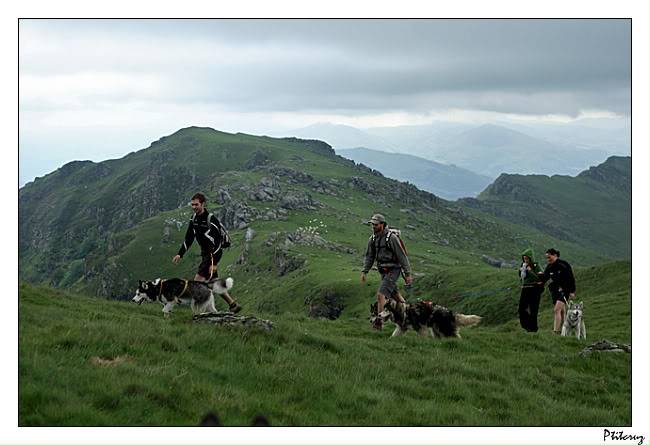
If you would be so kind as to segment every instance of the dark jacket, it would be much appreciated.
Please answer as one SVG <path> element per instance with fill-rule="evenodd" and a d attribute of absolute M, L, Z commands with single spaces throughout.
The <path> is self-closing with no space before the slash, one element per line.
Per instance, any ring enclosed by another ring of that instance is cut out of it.
<path fill-rule="evenodd" d="M 561 291 L 567 295 L 576 291 L 576 287 L 575 280 L 572 269 L 569 263 L 558 258 L 554 263 L 547 265 L 544 271 L 543 280 L 545 282 L 550 280 L 549 289 L 553 292 Z"/>
<path fill-rule="evenodd" d="M 369 239 L 365 256 L 363 272 L 368 273 L 376 259 L 378 267 L 390 267 L 388 268 L 400 267 L 406 276 L 410 275 L 411 271 L 408 257 L 402 249 L 397 235 L 393 234 L 392 235 L 387 227 L 384 231 L 377 235 L 373 234 Z"/>
<path fill-rule="evenodd" d="M 520 278 L 521 284 L 524 287 L 543 286 L 543 280 L 541 276 L 543 272 L 541 267 L 534 260 L 534 255 L 533 250 L 530 248 L 522 252 L 522 264 L 518 272 Z M 531 259 L 532 267 L 527 267 L 523 261 L 523 256 L 527 256 Z"/>
<path fill-rule="evenodd" d="M 220 250 L 222 241 L 217 218 L 213 214 L 208 222 L 209 211 L 205 208 L 202 214 L 194 214 L 190 220 L 184 241 L 178 252 L 181 257 L 185 254 L 195 239 L 201 247 L 202 253 L 209 253 L 214 254 Z"/>

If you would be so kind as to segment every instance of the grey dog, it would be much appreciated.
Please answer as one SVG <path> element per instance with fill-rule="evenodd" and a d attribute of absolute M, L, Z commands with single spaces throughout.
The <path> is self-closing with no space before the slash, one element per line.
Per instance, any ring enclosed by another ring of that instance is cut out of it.
<path fill-rule="evenodd" d="M 586 339 L 586 331 L 583 313 L 583 301 L 579 303 L 570 302 L 564 321 L 561 333 L 561 336 L 566 336 L 571 335 L 574 331 L 577 338 Z"/>

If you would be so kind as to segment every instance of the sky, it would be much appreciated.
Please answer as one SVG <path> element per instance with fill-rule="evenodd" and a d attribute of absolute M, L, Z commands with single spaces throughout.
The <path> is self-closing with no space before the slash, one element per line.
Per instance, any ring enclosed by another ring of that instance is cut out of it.
<path fill-rule="evenodd" d="M 568 122 L 589 116 L 616 120 L 630 117 L 630 21 L 624 20 L 24 20 L 19 21 L 19 180 L 20 186 L 72 160 L 88 159 L 96 161 L 118 157 L 145 147 L 161 137 L 189 125 L 207 126 L 224 131 L 277 135 L 322 121 L 364 127 L 427 124 L 434 120 L 481 121 L 515 120 Z"/>

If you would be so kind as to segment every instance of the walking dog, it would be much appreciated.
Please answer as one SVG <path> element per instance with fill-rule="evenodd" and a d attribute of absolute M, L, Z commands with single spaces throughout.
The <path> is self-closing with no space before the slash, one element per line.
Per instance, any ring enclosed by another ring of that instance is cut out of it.
<path fill-rule="evenodd" d="M 397 325 L 391 336 L 396 337 L 410 329 L 414 330 L 421 336 L 430 335 L 434 338 L 449 337 L 461 338 L 459 331 L 460 327 L 477 325 L 482 318 L 476 315 L 467 315 L 456 313 L 445 307 L 435 304 L 430 301 L 419 301 L 415 305 L 397 301 L 391 298 L 387 302 L 383 311 L 377 314 L 377 303 L 371 304 L 371 314 L 383 321 L 391 320 Z"/>
<path fill-rule="evenodd" d="M 158 301 L 165 306 L 162 311 L 165 317 L 169 316 L 175 305 L 189 302 L 193 315 L 198 315 L 204 313 L 217 313 L 214 301 L 214 294 L 220 295 L 224 294 L 233 287 L 235 281 L 231 278 L 223 279 L 215 279 L 207 282 L 190 280 L 177 278 L 165 279 L 158 278 L 154 281 L 139 281 L 139 285 L 132 300 L 134 302 L 140 304 L 144 301 Z"/>

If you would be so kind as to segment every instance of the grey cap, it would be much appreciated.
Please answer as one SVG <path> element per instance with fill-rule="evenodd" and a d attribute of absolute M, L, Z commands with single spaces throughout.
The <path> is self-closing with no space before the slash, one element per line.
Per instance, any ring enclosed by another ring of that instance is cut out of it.
<path fill-rule="evenodd" d="M 385 217 L 381 214 L 374 214 L 370 220 L 367 222 L 370 224 L 375 224 L 386 223 Z"/>

